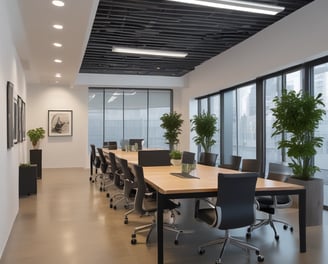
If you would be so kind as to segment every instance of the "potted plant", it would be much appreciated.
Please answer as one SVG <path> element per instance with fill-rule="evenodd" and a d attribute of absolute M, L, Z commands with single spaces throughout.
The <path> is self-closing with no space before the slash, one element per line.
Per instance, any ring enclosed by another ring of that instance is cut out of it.
<path fill-rule="evenodd" d="M 181 114 L 178 113 L 174 111 L 174 112 L 169 113 L 165 113 L 161 116 L 160 120 L 162 121 L 161 125 L 161 128 L 165 129 L 164 138 L 166 139 L 166 143 L 170 145 L 169 146 L 170 150 L 173 150 L 175 145 L 179 144 L 179 138 L 178 138 L 182 131 L 181 127 L 184 121 L 185 120 L 181 119 Z"/>
<path fill-rule="evenodd" d="M 182 154 L 180 150 L 173 150 L 170 152 L 170 156 L 172 165 L 177 166 L 181 165 L 181 162 Z"/>
<path fill-rule="evenodd" d="M 191 121 L 191 126 L 192 124 L 191 131 L 196 131 L 196 136 L 192 137 L 196 145 L 200 145 L 203 149 L 205 153 L 201 153 L 200 163 L 208 165 L 215 165 L 217 154 L 211 153 L 211 147 L 217 142 L 214 138 L 215 134 L 218 130 L 216 126 L 217 122 L 217 117 L 212 114 L 204 112 L 198 115 L 194 115 Z"/>
<path fill-rule="evenodd" d="M 38 128 L 27 130 L 27 134 L 30 139 L 32 144 L 34 148 L 37 148 L 40 139 L 44 138 L 45 134 L 45 130 L 41 127 Z"/>
<path fill-rule="evenodd" d="M 287 91 L 283 90 L 281 97 L 276 96 L 273 101 L 276 106 L 272 109 L 273 115 L 276 119 L 273 125 L 274 132 L 271 136 L 282 135 L 282 139 L 278 143 L 278 149 L 286 149 L 288 157 L 292 160 L 288 164 L 294 174 L 288 181 L 305 186 L 307 190 L 307 225 L 317 225 L 322 223 L 323 197 L 323 180 L 313 178 L 315 172 L 319 171 L 319 168 L 313 164 L 313 160 L 318 148 L 322 147 L 323 138 L 314 135 L 315 131 L 326 112 L 323 108 L 324 104 L 322 98 L 322 94 L 319 94 L 315 97 L 303 92 Z"/>

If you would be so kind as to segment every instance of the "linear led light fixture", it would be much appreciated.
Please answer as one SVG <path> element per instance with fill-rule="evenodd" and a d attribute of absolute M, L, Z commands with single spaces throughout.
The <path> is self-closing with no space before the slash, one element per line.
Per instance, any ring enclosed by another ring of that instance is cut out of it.
<path fill-rule="evenodd" d="M 112 49 L 113 52 L 122 53 L 135 54 L 144 55 L 159 56 L 172 57 L 179 58 L 183 58 L 187 56 L 189 54 L 184 52 L 169 51 L 159 50 L 147 49 L 131 48 L 119 46 L 113 46 Z"/>
<path fill-rule="evenodd" d="M 239 11 L 249 12 L 254 13 L 271 15 L 275 15 L 281 12 L 286 8 L 278 6 L 264 4 L 260 4 L 247 1 L 227 0 L 167 0 L 170 1 L 191 4 L 199 5 L 217 8 L 227 9 Z"/>

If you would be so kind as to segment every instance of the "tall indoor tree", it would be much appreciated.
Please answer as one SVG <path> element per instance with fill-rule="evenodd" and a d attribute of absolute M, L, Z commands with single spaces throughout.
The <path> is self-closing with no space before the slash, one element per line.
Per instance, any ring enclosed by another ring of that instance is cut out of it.
<path fill-rule="evenodd" d="M 322 147 L 323 138 L 321 137 L 315 136 L 314 132 L 318 127 L 319 123 L 325 114 L 324 105 L 322 98 L 322 94 L 318 94 L 317 96 L 313 96 L 305 92 L 299 92 L 283 90 L 282 95 L 280 96 L 276 96 L 273 101 L 275 106 L 272 110 L 276 120 L 273 124 L 274 131 L 272 136 L 281 135 L 282 137 L 278 144 L 278 149 L 287 149 L 287 154 L 291 161 L 289 164 L 293 171 L 294 177 L 307 180 L 314 176 L 315 172 L 319 170 L 319 168 L 313 164 L 313 158 L 317 152 L 316 149 Z"/>

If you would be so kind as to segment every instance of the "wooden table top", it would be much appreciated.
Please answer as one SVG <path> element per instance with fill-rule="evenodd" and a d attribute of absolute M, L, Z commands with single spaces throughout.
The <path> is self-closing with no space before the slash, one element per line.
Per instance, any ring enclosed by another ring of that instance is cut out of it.
<path fill-rule="evenodd" d="M 181 173 L 181 166 L 165 166 L 143 167 L 145 180 L 155 189 L 163 194 L 191 193 L 198 192 L 215 192 L 217 189 L 217 177 L 218 173 L 242 173 L 239 171 L 197 164 L 196 169 L 192 174 L 194 178 L 179 177 L 171 174 L 172 173 Z M 260 178 L 257 178 L 256 191 L 294 190 L 304 189 L 303 186 Z M 129 163 L 138 164 L 138 152 L 117 150 L 109 150 L 104 148 L 104 153 L 113 152 L 117 157 L 126 159 Z"/>
<path fill-rule="evenodd" d="M 185 178 L 172 175 L 171 173 L 181 173 L 181 167 L 179 166 L 144 167 L 144 174 L 146 182 L 152 185 L 152 187 L 163 194 L 191 193 L 198 192 L 215 192 L 217 189 L 217 177 L 218 173 L 242 173 L 238 171 L 221 168 L 202 165 L 197 164 L 195 172 L 191 174 L 198 178 Z M 303 189 L 303 186 L 260 178 L 257 178 L 256 191 L 295 190 Z"/>

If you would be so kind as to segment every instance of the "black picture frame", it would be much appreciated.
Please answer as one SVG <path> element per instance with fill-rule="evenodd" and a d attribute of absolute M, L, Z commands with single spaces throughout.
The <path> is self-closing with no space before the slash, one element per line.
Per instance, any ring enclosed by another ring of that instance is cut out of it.
<path fill-rule="evenodd" d="M 14 84 L 9 81 L 7 81 L 7 149 L 9 149 L 13 147 L 14 145 L 14 96 L 13 98 Z"/>
<path fill-rule="evenodd" d="M 18 116 L 18 128 L 17 126 L 18 132 L 18 136 L 17 140 L 18 142 L 22 142 L 23 140 L 22 122 L 22 107 L 23 101 L 21 97 L 19 96 L 17 96 L 17 100 Z"/>
<path fill-rule="evenodd" d="M 14 98 L 14 135 L 13 139 L 15 145 L 16 144 L 18 143 L 18 109 L 17 98 Z"/>
<path fill-rule="evenodd" d="M 73 134 L 73 111 L 71 110 L 48 110 L 48 136 L 51 137 L 63 137 L 72 136 Z"/>

